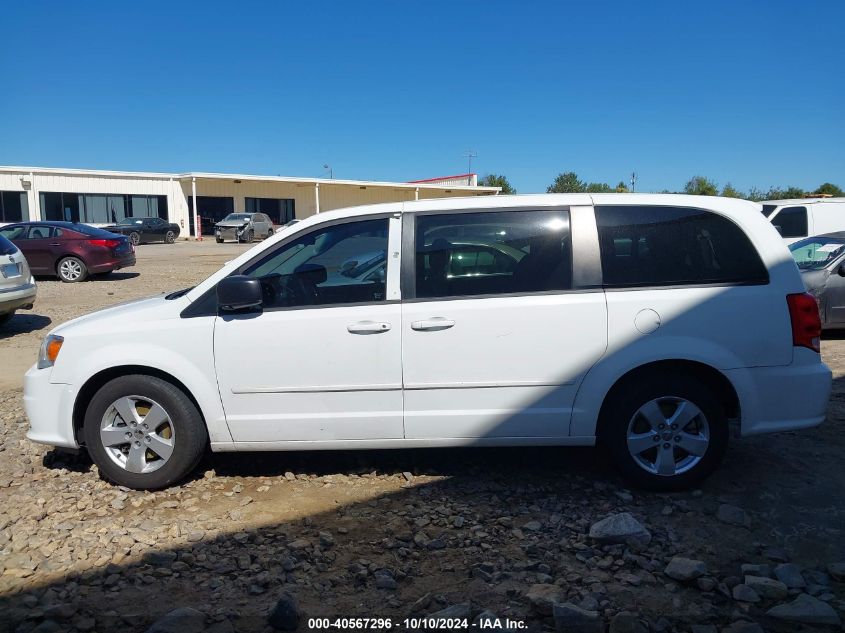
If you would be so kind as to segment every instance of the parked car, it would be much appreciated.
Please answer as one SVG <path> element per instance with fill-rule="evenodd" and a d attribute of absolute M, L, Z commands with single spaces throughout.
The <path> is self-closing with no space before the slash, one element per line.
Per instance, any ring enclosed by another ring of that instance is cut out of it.
<path fill-rule="evenodd" d="M 235 240 L 239 242 L 251 243 L 256 237 L 267 238 L 274 234 L 274 227 L 271 219 L 263 213 L 231 213 L 214 226 L 214 234 L 217 243 L 221 243 L 225 240 Z"/>
<path fill-rule="evenodd" d="M 817 300 L 823 329 L 836 329 L 845 328 L 845 231 L 802 239 L 791 244 L 789 248 L 802 276 L 806 288 Z"/>
<path fill-rule="evenodd" d="M 196 287 L 104 310 L 59 326 L 46 336 L 37 364 L 26 373 L 24 399 L 32 442 L 86 449 L 106 479 L 138 490 L 165 487 L 187 476 L 206 451 L 546 445 L 599 446 L 631 483 L 667 491 L 696 485 L 716 467 L 725 453 L 731 427 L 741 436 L 811 427 L 824 421 L 832 374 L 819 357 L 819 313 L 781 239 L 755 203 L 722 198 L 641 194 L 548 194 L 464 199 L 442 199 L 369 206 L 317 214 L 234 259 Z M 451 255 L 463 242 L 523 254 L 511 269 L 480 268 L 467 275 L 449 276 Z M 370 260 L 379 250 L 387 253 L 385 276 L 361 276 L 356 283 L 330 284 L 347 261 Z"/>
<path fill-rule="evenodd" d="M 104 227 L 105 230 L 127 236 L 132 244 L 136 245 L 153 242 L 174 243 L 180 233 L 180 228 L 178 224 L 170 223 L 160 217 L 127 217 L 116 224 Z"/>
<path fill-rule="evenodd" d="M 838 231 L 845 231 L 845 198 L 816 198 L 766 201 L 762 202 L 762 212 L 776 227 L 787 245 L 809 236 L 825 234 Z"/>
<path fill-rule="evenodd" d="M 18 309 L 32 309 L 35 300 L 37 290 L 35 280 L 31 274 L 25 255 L 10 241 L 0 234 L 0 327 L 6 324 Z"/>
<path fill-rule="evenodd" d="M 136 259 L 134 248 L 127 237 L 83 224 L 57 221 L 53 222 L 31 222 L 11 224 L 0 228 L 0 234 L 15 243 L 26 256 L 33 274 L 56 276 L 62 281 L 67 283 L 83 281 L 90 274 L 104 274 L 135 265 Z"/>

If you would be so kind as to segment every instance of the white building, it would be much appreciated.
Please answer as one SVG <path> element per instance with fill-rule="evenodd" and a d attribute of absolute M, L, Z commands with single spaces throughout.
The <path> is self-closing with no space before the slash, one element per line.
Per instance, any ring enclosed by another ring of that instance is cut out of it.
<path fill-rule="evenodd" d="M 30 220 L 64 220 L 100 225 L 110 224 L 129 216 L 158 216 L 180 225 L 182 236 L 195 235 L 195 215 L 201 218 L 199 224 L 207 234 L 212 224 L 231 212 L 262 212 L 270 216 L 276 224 L 283 224 L 295 218 L 301 219 L 322 211 L 363 204 L 458 196 L 496 195 L 500 188 L 478 186 L 475 173 L 411 182 L 386 182 L 191 172 L 182 174 L 0 166 L 0 224 Z"/>

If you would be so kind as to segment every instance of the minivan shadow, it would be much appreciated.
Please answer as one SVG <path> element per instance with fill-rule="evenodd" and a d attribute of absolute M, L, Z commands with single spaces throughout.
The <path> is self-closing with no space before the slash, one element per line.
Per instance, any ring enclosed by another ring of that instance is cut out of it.
<path fill-rule="evenodd" d="M 29 333 L 44 329 L 49 326 L 52 322 L 49 317 L 42 315 L 23 312 L 17 312 L 0 330 L 0 339 L 9 338 L 16 335 Z"/>

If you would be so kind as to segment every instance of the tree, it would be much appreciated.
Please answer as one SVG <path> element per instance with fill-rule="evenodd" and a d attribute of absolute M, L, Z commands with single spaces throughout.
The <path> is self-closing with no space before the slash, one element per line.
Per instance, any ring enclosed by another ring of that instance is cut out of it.
<path fill-rule="evenodd" d="M 547 193 L 580 193 L 585 192 L 586 186 L 584 182 L 578 179 L 577 175 L 573 172 L 560 173 L 556 178 L 554 182 L 547 189 Z"/>
<path fill-rule="evenodd" d="M 615 189 L 615 192 L 620 193 L 627 193 L 630 191 L 624 182 L 625 181 L 620 181 L 617 185 Z"/>
<path fill-rule="evenodd" d="M 702 195 L 713 196 L 718 195 L 718 189 L 715 183 L 702 176 L 694 176 L 684 185 L 684 193 L 691 195 Z"/>
<path fill-rule="evenodd" d="M 589 183 L 585 188 L 586 193 L 610 193 L 614 191 L 608 184 L 604 183 Z"/>
<path fill-rule="evenodd" d="M 829 182 L 825 182 L 817 188 L 814 193 L 819 194 L 825 194 L 830 195 L 836 197 L 841 197 L 845 196 L 845 192 L 839 187 Z"/>
<path fill-rule="evenodd" d="M 732 186 L 731 183 L 726 183 L 723 188 L 720 195 L 724 197 L 735 198 L 745 198 L 744 194 Z"/>
<path fill-rule="evenodd" d="M 479 186 L 496 187 L 501 187 L 501 194 L 516 194 L 517 192 L 509 182 L 506 176 L 498 174 L 487 174 L 478 181 Z"/>
<path fill-rule="evenodd" d="M 746 199 L 757 202 L 767 199 L 766 194 L 761 190 L 756 187 L 751 187 L 749 191 L 746 196 Z"/>

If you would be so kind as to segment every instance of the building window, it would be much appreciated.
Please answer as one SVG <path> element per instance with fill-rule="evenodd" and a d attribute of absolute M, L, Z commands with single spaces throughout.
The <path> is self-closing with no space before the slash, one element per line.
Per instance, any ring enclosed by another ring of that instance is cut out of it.
<path fill-rule="evenodd" d="M 295 203 L 294 199 L 256 198 L 247 197 L 245 200 L 245 212 L 250 213 L 262 213 L 268 215 L 275 225 L 283 225 L 289 222 L 295 218 Z"/>
<path fill-rule="evenodd" d="M 43 219 L 50 221 L 60 221 L 79 222 L 91 224 L 109 224 L 116 223 L 127 217 L 153 217 L 168 218 L 167 197 L 162 195 L 157 196 L 121 194 L 93 194 L 58 192 L 42 192 L 40 196 Z"/>
<path fill-rule="evenodd" d="M 29 213 L 27 196 L 26 192 L 10 191 L 2 191 L 0 194 L 0 222 L 7 222 L 7 223 L 24 221 L 29 219 Z"/>
<path fill-rule="evenodd" d="M 234 212 L 234 197 L 197 196 L 197 207 L 200 218 L 202 234 L 212 234 L 213 230 L 214 224 L 220 221 L 227 215 Z M 188 196 L 189 212 L 189 233 L 194 234 L 194 207 L 193 196 Z"/>

